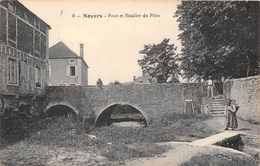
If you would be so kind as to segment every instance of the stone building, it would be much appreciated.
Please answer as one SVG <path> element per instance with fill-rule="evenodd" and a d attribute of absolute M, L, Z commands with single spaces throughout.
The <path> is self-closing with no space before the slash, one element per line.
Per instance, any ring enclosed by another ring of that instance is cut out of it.
<path fill-rule="evenodd" d="M 77 85 L 80 86 L 84 86 L 88 85 L 88 68 L 89 68 L 87 64 L 84 60 L 84 45 L 80 43 L 80 56 L 79 56 L 69 49 L 63 42 L 59 42 L 53 46 L 49 49 L 49 86 L 73 86 Z"/>
<path fill-rule="evenodd" d="M 35 103 L 45 96 L 45 90 L 47 85 L 48 65 L 48 42 L 49 38 L 48 33 L 50 26 L 28 9 L 22 4 L 16 0 L 5 0 L 0 2 L 0 86 L 0 110 L 2 113 L 6 110 L 18 111 L 20 106 L 28 106 L 25 108 L 31 108 L 30 111 L 33 111 L 32 108 L 37 108 L 34 104 Z"/>

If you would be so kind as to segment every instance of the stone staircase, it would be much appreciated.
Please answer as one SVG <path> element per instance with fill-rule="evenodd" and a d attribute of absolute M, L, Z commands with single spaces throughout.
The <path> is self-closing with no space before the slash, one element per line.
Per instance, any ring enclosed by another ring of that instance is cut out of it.
<path fill-rule="evenodd" d="M 203 97 L 202 100 L 202 108 L 201 106 L 202 110 L 201 111 L 207 114 L 211 114 L 212 116 L 216 116 L 221 117 L 225 116 L 225 107 L 226 103 L 224 98 L 222 97 L 213 97 L 215 98 L 207 97 Z"/>

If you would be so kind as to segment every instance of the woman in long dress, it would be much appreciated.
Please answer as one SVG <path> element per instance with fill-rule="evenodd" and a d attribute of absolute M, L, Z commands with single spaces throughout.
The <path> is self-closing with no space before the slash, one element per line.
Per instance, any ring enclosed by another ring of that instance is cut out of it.
<path fill-rule="evenodd" d="M 238 127 L 238 125 L 236 115 L 236 107 L 233 103 L 232 104 L 230 99 L 229 99 L 226 100 L 227 103 L 225 107 L 226 118 L 225 121 L 225 130 L 229 130 L 227 129 L 230 128 L 233 130 L 235 130 L 233 129 Z"/>
<path fill-rule="evenodd" d="M 231 106 L 234 107 L 232 108 L 236 110 L 234 111 L 231 124 L 232 124 L 233 128 L 237 128 L 238 126 L 238 125 L 236 114 L 237 110 L 238 112 L 239 107 L 236 103 L 236 101 L 235 100 L 231 100 Z"/>

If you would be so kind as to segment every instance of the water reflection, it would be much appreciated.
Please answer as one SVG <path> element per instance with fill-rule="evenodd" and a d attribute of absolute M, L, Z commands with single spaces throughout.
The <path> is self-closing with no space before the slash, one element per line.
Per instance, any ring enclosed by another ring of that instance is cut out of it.
<path fill-rule="evenodd" d="M 121 122 L 115 122 L 110 125 L 112 125 L 118 127 L 132 127 L 136 128 L 137 126 L 137 128 L 146 127 L 146 124 L 142 122 L 130 121 L 123 121 Z"/>
<path fill-rule="evenodd" d="M 105 109 L 98 117 L 96 122 L 96 126 L 108 126 L 113 125 L 119 127 L 146 127 L 147 125 L 146 119 L 142 113 L 134 107 L 130 105 L 126 104 L 114 104 Z"/>

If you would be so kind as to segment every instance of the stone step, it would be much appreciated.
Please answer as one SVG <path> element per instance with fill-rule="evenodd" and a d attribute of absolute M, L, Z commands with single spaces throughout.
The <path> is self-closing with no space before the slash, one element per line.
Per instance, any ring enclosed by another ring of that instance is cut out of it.
<path fill-rule="evenodd" d="M 225 112 L 223 111 L 210 111 L 210 113 L 215 115 L 218 114 L 225 114 Z"/>
<path fill-rule="evenodd" d="M 203 99 L 206 101 L 221 101 L 225 102 L 225 100 L 223 99 Z"/>
<path fill-rule="evenodd" d="M 211 105 L 221 105 L 225 106 L 226 104 L 227 103 L 219 102 L 207 102 L 204 104 Z"/>
<path fill-rule="evenodd" d="M 206 104 L 207 107 L 221 107 L 225 108 L 225 105 L 221 104 Z"/>
<path fill-rule="evenodd" d="M 209 111 L 210 110 L 219 110 L 224 111 L 226 109 L 223 107 L 207 107 Z"/>
<path fill-rule="evenodd" d="M 211 110 L 209 111 L 212 116 L 217 117 L 224 117 L 225 115 L 225 111 L 223 110 Z"/>
<path fill-rule="evenodd" d="M 223 110 L 224 112 L 225 108 L 226 107 L 207 107 L 208 110 Z"/>
<path fill-rule="evenodd" d="M 225 105 L 220 103 L 214 104 L 209 103 L 211 104 L 206 104 L 206 106 L 218 106 L 225 107 Z"/>
<path fill-rule="evenodd" d="M 213 97 L 215 99 L 223 99 L 223 96 L 219 96 L 217 95 Z M 203 97 L 202 98 L 207 99 L 211 99 L 213 98 L 211 97 Z"/>
<path fill-rule="evenodd" d="M 224 101 L 204 101 L 207 103 L 222 103 L 226 104 L 226 102 Z"/>
<path fill-rule="evenodd" d="M 216 116 L 221 116 L 221 117 L 225 116 L 225 108 L 226 102 L 224 98 L 218 96 L 213 98 L 209 97 L 203 97 L 202 99 L 204 104 L 204 108 L 206 109 L 208 113 L 215 117 Z"/>
<path fill-rule="evenodd" d="M 226 107 L 224 106 L 226 105 L 222 104 L 218 103 L 220 104 L 206 104 L 206 106 L 217 106 Z"/>
<path fill-rule="evenodd" d="M 226 100 L 222 97 L 216 97 L 218 96 L 211 98 L 213 97 L 203 97 L 203 99 L 217 99 Z"/>
<path fill-rule="evenodd" d="M 224 112 L 220 113 L 222 112 L 211 112 L 211 115 L 225 115 L 225 113 Z"/>
<path fill-rule="evenodd" d="M 207 106 L 207 109 L 210 110 L 225 110 L 225 107 L 221 106 Z"/>
<path fill-rule="evenodd" d="M 210 116 L 214 117 L 225 117 L 225 115 L 223 114 L 215 114 Z"/>
<path fill-rule="evenodd" d="M 226 105 L 226 103 L 224 102 L 204 102 L 209 105 L 209 104 L 213 104 L 211 105 L 216 104 Z"/>
<path fill-rule="evenodd" d="M 211 112 L 225 112 L 225 110 L 221 109 L 217 110 L 215 109 L 213 110 L 208 110 Z"/>
<path fill-rule="evenodd" d="M 221 103 L 226 104 L 226 102 L 224 101 L 219 101 L 221 100 L 217 101 L 215 101 L 211 100 L 213 101 L 208 101 L 204 100 L 205 103 Z"/>
<path fill-rule="evenodd" d="M 210 102 L 218 102 L 227 103 L 225 101 L 221 100 L 205 100 L 203 101 Z"/>

